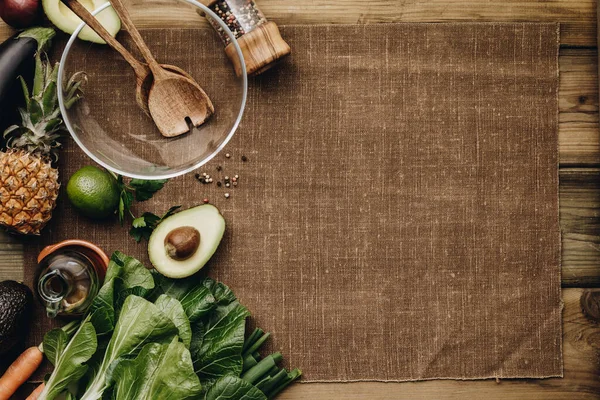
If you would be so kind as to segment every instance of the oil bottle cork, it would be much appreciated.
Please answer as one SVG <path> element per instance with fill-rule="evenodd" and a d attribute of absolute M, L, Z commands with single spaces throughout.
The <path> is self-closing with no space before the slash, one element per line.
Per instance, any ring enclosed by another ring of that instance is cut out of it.
<path fill-rule="evenodd" d="M 268 21 L 264 15 L 257 6 L 254 0 L 199 0 L 218 16 L 228 27 L 236 38 L 243 54 L 248 75 L 257 75 L 267 70 L 292 51 L 281 35 L 278 27 L 274 22 Z M 231 61 L 238 76 L 242 73 L 241 65 L 234 46 L 230 41 L 229 37 L 220 25 L 210 18 L 207 18 L 218 33 L 225 46 L 225 51 Z"/>

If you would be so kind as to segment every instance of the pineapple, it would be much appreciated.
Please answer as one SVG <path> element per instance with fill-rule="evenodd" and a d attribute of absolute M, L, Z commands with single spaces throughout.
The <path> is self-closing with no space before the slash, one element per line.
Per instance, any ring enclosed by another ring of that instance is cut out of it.
<path fill-rule="evenodd" d="M 51 165 L 58 160 L 58 149 L 61 145 L 59 139 L 65 128 L 60 112 L 57 93 L 58 64 L 52 66 L 45 55 L 39 50 L 36 55 L 36 63 L 34 80 L 31 92 L 21 77 L 21 83 L 25 98 L 25 108 L 19 109 L 21 125 L 12 125 L 3 133 L 7 141 L 7 150 L 0 152 L 0 225 L 13 232 L 30 235 L 38 235 L 51 218 L 59 192 L 58 170 Z M 80 88 L 84 75 L 78 72 L 71 77 L 64 88 L 67 109 L 80 98 Z"/>

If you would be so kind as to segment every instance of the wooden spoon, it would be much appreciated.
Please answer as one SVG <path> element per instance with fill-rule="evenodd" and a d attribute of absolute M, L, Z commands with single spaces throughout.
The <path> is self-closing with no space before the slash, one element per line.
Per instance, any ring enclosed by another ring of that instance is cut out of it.
<path fill-rule="evenodd" d="M 112 0 L 111 5 L 128 30 L 132 38 L 148 65 L 154 77 L 153 83 L 149 93 L 148 106 L 152 117 L 160 132 L 166 137 L 174 137 L 188 132 L 192 126 L 196 127 L 205 123 L 215 110 L 209 98 L 202 88 L 193 80 L 165 69 L 159 65 L 137 29 L 133 23 L 127 10 L 121 0 Z"/>
<path fill-rule="evenodd" d="M 70 9 L 108 44 L 112 48 L 120 54 L 130 65 L 134 71 L 136 78 L 136 101 L 141 109 L 150 117 L 150 111 L 148 107 L 148 98 L 153 76 L 150 70 L 146 64 L 140 62 L 112 36 L 96 18 L 80 3 L 76 0 L 62 0 L 65 5 Z M 194 79 L 183 70 L 173 65 L 162 64 L 162 67 L 168 70 L 190 79 Z"/>

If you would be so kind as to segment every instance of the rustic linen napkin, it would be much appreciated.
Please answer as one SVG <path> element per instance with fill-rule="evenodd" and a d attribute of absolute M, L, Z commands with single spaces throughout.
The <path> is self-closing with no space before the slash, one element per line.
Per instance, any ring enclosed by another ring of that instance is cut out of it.
<path fill-rule="evenodd" d="M 556 24 L 392 24 L 361 26 L 284 26 L 283 33 L 294 53 L 277 68 L 250 81 L 248 105 L 242 125 L 227 149 L 203 169 L 216 179 L 239 174 L 239 186 L 228 188 L 200 184 L 192 174 L 171 181 L 155 199 L 137 207 L 162 214 L 171 205 L 195 206 L 207 197 L 222 210 L 228 225 L 225 240 L 205 272 L 227 283 L 251 311 L 256 324 L 273 333 L 272 348 L 280 350 L 291 364 L 304 370 L 305 381 L 399 381 L 443 378 L 464 379 L 562 376 L 557 144 L 558 28 Z M 69 238 L 88 239 L 111 252 L 118 249 L 147 261 L 145 244 L 136 244 L 116 222 L 94 223 L 73 212 L 63 190 L 56 216 L 42 238 L 27 247 L 27 278 L 32 284 L 35 256 L 43 245 Z M 211 31 L 169 29 L 143 32 L 158 56 L 201 77 L 210 65 L 190 62 L 188 55 L 201 40 L 217 40 Z M 80 55 L 90 70 L 112 67 L 112 73 L 121 86 L 133 82 L 128 67 L 107 49 Z M 108 96 L 93 112 L 108 114 L 126 130 L 136 128 L 119 118 L 135 109 L 133 91 L 124 86 L 117 101 Z M 62 159 L 63 183 L 79 167 L 93 163 L 69 140 Z M 38 322 L 29 340 L 38 344 L 49 325 L 38 309 Z M 107 89 L 90 86 L 88 96 Z"/>

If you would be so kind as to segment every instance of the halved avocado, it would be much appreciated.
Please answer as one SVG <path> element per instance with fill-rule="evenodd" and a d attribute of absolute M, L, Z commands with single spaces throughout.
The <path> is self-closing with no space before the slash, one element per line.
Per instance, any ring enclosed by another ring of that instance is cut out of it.
<path fill-rule="evenodd" d="M 42 5 L 44 12 L 50 21 L 58 28 L 62 31 L 68 34 L 72 34 L 82 21 L 68 8 L 63 4 L 61 0 L 42 0 Z M 114 38 L 121 29 L 121 22 L 115 11 L 110 7 L 97 14 L 95 17 L 107 30 Z M 98 35 L 86 25 L 77 37 L 83 40 L 101 44 L 106 44 Z M 103 5 L 108 1 L 104 0 L 78 0 L 82 5 L 91 12 Z"/>
<path fill-rule="evenodd" d="M 149 259 L 158 272 L 169 278 L 184 278 L 194 274 L 202 268 L 213 255 L 222 239 L 225 229 L 225 220 L 217 208 L 210 204 L 206 204 L 179 212 L 163 220 L 154 230 L 149 240 L 148 247 Z"/>

